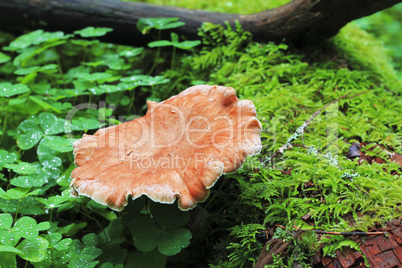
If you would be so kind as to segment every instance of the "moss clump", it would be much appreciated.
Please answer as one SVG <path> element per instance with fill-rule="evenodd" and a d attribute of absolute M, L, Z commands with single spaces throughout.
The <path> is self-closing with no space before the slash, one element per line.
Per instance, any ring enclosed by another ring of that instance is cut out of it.
<path fill-rule="evenodd" d="M 347 58 L 352 68 L 363 70 L 368 70 L 380 76 L 379 80 L 388 87 L 388 88 L 397 92 L 401 92 L 402 86 L 401 80 L 399 80 L 393 66 L 390 64 L 392 61 L 387 50 L 379 40 L 375 39 L 375 37 L 355 25 L 352 23 L 342 28 L 337 36 L 333 38 L 333 42 L 337 51 L 342 57 Z"/>
<path fill-rule="evenodd" d="M 205 0 L 197 0 L 199 1 L 191 0 L 132 0 L 124 0 L 122 1 L 145 2 L 160 5 L 168 5 L 187 8 L 192 9 L 200 9 L 217 12 L 223 12 L 241 14 L 248 14 L 260 12 L 263 10 L 265 10 L 277 7 L 289 2 L 291 0 L 276 0 L 268 1 L 258 0 L 245 3 L 245 2 L 241 0 L 225 1 L 214 2 L 211 5 L 211 1 Z"/>

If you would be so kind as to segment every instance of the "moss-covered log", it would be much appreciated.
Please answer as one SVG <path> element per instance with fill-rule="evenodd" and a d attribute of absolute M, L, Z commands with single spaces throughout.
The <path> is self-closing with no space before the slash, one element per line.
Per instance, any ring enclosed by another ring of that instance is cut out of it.
<path fill-rule="evenodd" d="M 197 30 L 201 24 L 206 21 L 218 24 L 223 24 L 227 21 L 233 26 L 237 20 L 243 25 L 244 29 L 252 33 L 256 41 L 280 41 L 284 39 L 301 43 L 310 43 L 333 36 L 345 25 L 352 20 L 369 15 L 378 11 L 392 6 L 402 0 L 340 0 L 336 1 L 328 0 L 295 0 L 281 7 L 250 15 L 245 15 L 211 12 L 166 6 L 159 6 L 141 3 L 125 2 L 114 0 L 104 0 L 100 1 L 86 0 L 4 0 L 0 2 L 0 29 L 5 30 L 37 29 L 58 30 L 69 32 L 89 26 L 113 27 L 114 32 L 107 35 L 104 40 L 110 42 L 131 45 L 143 45 L 150 41 L 151 36 L 143 36 L 136 28 L 136 23 L 140 18 L 149 17 L 177 17 L 187 25 L 173 30 L 188 39 L 198 39 Z M 169 38 L 169 31 L 164 31 L 164 38 Z"/>

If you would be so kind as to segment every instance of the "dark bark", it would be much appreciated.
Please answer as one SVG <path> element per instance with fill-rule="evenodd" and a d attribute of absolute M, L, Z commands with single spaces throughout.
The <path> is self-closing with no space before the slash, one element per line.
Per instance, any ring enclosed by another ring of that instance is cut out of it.
<path fill-rule="evenodd" d="M 142 3 L 128 2 L 123 2 L 116 0 L 0 0 L 0 29 L 11 31 L 42 29 L 53 31 L 58 30 L 70 32 L 89 26 L 108 27 L 114 28 L 113 32 L 104 37 L 104 41 L 129 45 L 144 45 L 152 39 L 150 35 L 142 35 L 136 28 L 136 23 L 140 18 L 149 17 L 176 17 L 185 22 L 185 26 L 173 30 L 190 40 L 198 38 L 197 30 L 203 22 L 210 22 L 223 25 L 226 20 L 233 26 L 237 19 L 244 29 L 252 33 L 254 40 L 263 42 L 284 40 L 300 43 L 310 43 L 333 36 L 345 25 L 353 20 L 392 6 L 402 0 L 295 0 L 281 7 L 249 15 L 243 15 L 211 12 L 164 6 L 159 6 Z M 169 31 L 163 31 L 163 38 L 169 39 Z"/>
<path fill-rule="evenodd" d="M 263 268 L 267 265 L 272 263 L 274 259 L 274 256 L 279 256 L 282 254 L 284 254 L 287 248 L 291 243 L 291 239 L 287 241 L 275 238 L 273 238 L 265 244 L 261 252 L 259 257 L 256 262 L 253 268 Z M 292 238 L 295 239 L 298 237 L 299 233 L 297 232 L 293 232 L 292 234 Z"/>

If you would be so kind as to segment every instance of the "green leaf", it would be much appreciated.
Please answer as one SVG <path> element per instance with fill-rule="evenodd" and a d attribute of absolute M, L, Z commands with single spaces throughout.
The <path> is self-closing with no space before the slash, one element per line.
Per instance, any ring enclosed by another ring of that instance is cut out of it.
<path fill-rule="evenodd" d="M 152 29 L 162 30 L 166 29 L 170 29 L 180 27 L 185 25 L 184 21 L 183 23 L 178 21 L 179 18 L 142 18 L 138 20 L 137 24 L 137 28 L 142 34 L 146 34 L 147 33 Z"/>
<path fill-rule="evenodd" d="M 105 245 L 101 247 L 102 253 L 103 254 L 99 257 L 100 261 L 107 261 L 115 264 L 124 263 L 127 257 L 127 252 L 129 251 L 125 248 L 124 248 L 119 245 L 113 244 L 113 238 L 110 244 Z"/>
<path fill-rule="evenodd" d="M 16 84 L 12 85 L 11 83 L 0 83 L 0 97 L 10 97 L 16 95 L 25 93 L 30 91 L 28 87 L 26 85 L 20 84 Z"/>
<path fill-rule="evenodd" d="M 39 165 L 26 162 L 20 162 L 17 164 L 7 164 L 3 167 L 5 167 L 14 171 L 15 173 L 20 174 L 27 175 L 35 173 L 38 169 L 38 166 Z"/>
<path fill-rule="evenodd" d="M 159 84 L 163 84 L 169 82 L 169 79 L 166 79 L 162 76 L 156 76 L 154 77 L 146 75 L 133 75 L 133 76 L 122 78 L 121 81 L 128 84 L 127 86 L 129 86 L 132 88 L 134 88 L 138 86 L 151 86 Z"/>
<path fill-rule="evenodd" d="M 149 252 L 155 249 L 162 232 L 155 224 L 150 218 L 144 216 L 134 217 L 133 221 L 130 225 L 131 230 L 136 248 L 144 252 Z"/>
<path fill-rule="evenodd" d="M 28 261 L 33 262 L 39 262 L 45 259 L 46 258 L 47 250 L 49 243 L 45 238 L 41 237 L 37 237 L 33 238 L 28 238 L 22 241 L 16 248 L 23 252 L 21 253 L 23 254 L 19 254 L 22 258 Z"/>
<path fill-rule="evenodd" d="M 38 230 L 41 231 L 48 230 L 50 227 L 50 223 L 46 221 L 47 222 L 40 222 L 37 226 Z"/>
<path fill-rule="evenodd" d="M 95 247 L 99 242 L 99 238 L 94 233 L 90 233 L 90 234 L 85 235 L 82 239 L 83 246 L 86 247 Z"/>
<path fill-rule="evenodd" d="M 188 229 L 182 228 L 174 228 L 176 229 L 171 229 L 164 232 L 158 242 L 158 248 L 159 252 L 163 254 L 163 255 L 170 256 L 174 255 L 178 253 L 184 248 L 188 246 L 190 242 L 191 237 L 192 239 L 191 233 Z"/>
<path fill-rule="evenodd" d="M 40 67 L 41 66 L 31 66 L 33 67 L 24 68 L 20 68 L 15 71 L 14 70 L 14 74 L 21 75 L 25 75 L 36 72 Z"/>
<path fill-rule="evenodd" d="M 10 43 L 9 47 L 4 48 L 5 50 L 14 51 L 24 49 L 32 45 L 38 45 L 45 42 L 49 42 L 54 41 L 52 42 L 62 39 L 66 39 L 70 37 L 72 35 L 66 35 L 62 32 L 61 31 L 55 32 L 45 32 L 42 30 L 37 30 L 21 36 L 20 36 Z"/>
<path fill-rule="evenodd" d="M 51 105 L 45 101 L 43 100 L 39 97 L 33 96 L 29 96 L 30 101 L 31 100 L 40 106 L 44 109 L 47 110 L 51 110 L 57 113 L 61 113 L 61 112 L 58 108 Z"/>
<path fill-rule="evenodd" d="M 0 252 L 8 252 L 12 253 L 21 254 L 22 252 L 16 248 L 15 247 L 0 245 Z M 3 265 L 2 267 L 4 267 Z"/>
<path fill-rule="evenodd" d="M 68 238 L 64 239 L 60 241 L 55 245 L 54 246 L 55 249 L 59 251 L 66 250 L 68 249 L 72 242 L 72 239 L 71 238 Z"/>
<path fill-rule="evenodd" d="M 138 268 L 142 267 L 153 268 L 164 268 L 166 264 L 167 257 L 166 256 L 161 254 L 158 250 L 154 250 L 150 252 L 141 252 L 137 251 L 130 254 L 127 259 L 126 263 L 126 267 L 133 267 Z"/>
<path fill-rule="evenodd" d="M 99 89 L 101 89 L 101 91 L 108 93 L 113 93 L 122 91 L 127 90 L 127 89 L 120 86 L 112 85 L 101 85 L 100 84 Z M 99 92 L 98 93 L 99 95 Z"/>
<path fill-rule="evenodd" d="M 185 225 L 189 222 L 190 218 L 190 213 L 186 211 L 182 211 L 176 206 L 169 204 L 163 204 L 152 202 L 150 208 L 152 215 L 157 224 L 164 230 L 174 228 L 181 227 Z"/>
<path fill-rule="evenodd" d="M 128 58 L 134 57 L 141 54 L 143 52 L 144 48 L 140 47 L 141 48 L 135 48 L 130 50 L 126 50 L 119 53 L 119 57 L 120 56 Z"/>
<path fill-rule="evenodd" d="M 114 70 L 125 70 L 130 68 L 130 65 L 126 64 L 124 59 L 120 58 L 120 56 L 115 54 L 104 54 L 99 62 L 95 63 L 100 65 L 107 66 L 109 69 Z"/>
<path fill-rule="evenodd" d="M 51 168 L 56 168 L 60 166 L 61 166 L 62 162 L 61 158 L 57 156 L 59 152 L 50 147 L 51 146 L 47 143 L 53 138 L 47 137 L 45 137 L 39 144 L 38 146 L 37 153 L 39 160 L 44 167 Z"/>
<path fill-rule="evenodd" d="M 45 237 L 48 241 L 49 243 L 49 247 L 53 247 L 54 246 L 62 239 L 62 235 L 60 233 L 54 232 L 48 232 L 45 236 Z"/>
<path fill-rule="evenodd" d="M 74 118 L 72 121 L 73 130 L 82 130 L 86 131 L 92 129 L 98 129 L 106 124 L 100 124 L 98 120 L 92 118 L 76 117 L 78 118 Z"/>
<path fill-rule="evenodd" d="M 111 77 L 112 77 L 112 75 L 108 73 L 104 73 L 99 72 L 95 73 L 91 73 L 93 74 L 85 73 L 78 73 L 74 76 L 80 80 L 94 82 L 101 82 Z"/>
<path fill-rule="evenodd" d="M 48 64 L 50 65 L 40 66 L 33 66 L 26 68 L 20 68 L 15 71 L 14 74 L 21 75 L 27 75 L 39 72 L 48 73 L 53 73 L 57 71 L 58 66 L 55 64 Z"/>
<path fill-rule="evenodd" d="M 197 40 L 193 40 L 195 41 L 185 41 L 173 44 L 175 45 L 173 46 L 175 46 L 180 49 L 187 50 L 192 48 L 201 44 L 201 41 Z"/>
<path fill-rule="evenodd" d="M 69 139 L 58 136 L 48 136 L 43 139 L 43 143 L 45 143 L 48 148 L 56 152 L 63 152 L 61 153 L 73 151 L 73 147 L 72 144 Z"/>
<path fill-rule="evenodd" d="M 13 199 L 19 199 L 24 197 L 30 190 L 30 188 L 25 188 L 15 187 L 17 188 L 13 188 L 9 189 L 6 193 L 1 187 L 0 190 L 0 198 L 12 200 Z M 4 209 L 3 211 L 5 211 Z"/>
<path fill-rule="evenodd" d="M 39 121 L 39 123 L 45 135 L 52 135 L 62 133 L 64 132 L 65 122 L 66 121 L 62 119 L 58 119 L 54 114 L 46 112 L 43 112 L 45 113 L 41 113 L 38 117 Z"/>
<path fill-rule="evenodd" d="M 64 204 L 65 201 L 69 200 L 69 198 L 64 196 L 52 196 L 54 197 L 49 197 L 49 199 L 42 198 L 38 197 L 34 199 L 47 206 L 45 207 L 47 208 L 55 208 L 59 207 Z"/>
<path fill-rule="evenodd" d="M 32 196 L 28 196 L 20 200 L 18 199 L 20 198 L 14 199 L 4 199 L 3 200 L 1 190 L 0 193 L 0 206 L 3 212 L 16 213 L 18 207 L 18 213 L 20 213 L 24 215 L 35 215 L 44 214 L 45 212 L 45 208 L 44 210 L 43 205 L 36 201 Z"/>
<path fill-rule="evenodd" d="M 11 215 L 8 213 L 3 213 L 1 214 L 0 215 L 0 228 L 3 229 L 7 229 L 11 228 L 12 222 L 13 224 L 13 219 Z"/>
<path fill-rule="evenodd" d="M 72 42 L 70 43 L 77 45 L 86 47 L 100 43 L 100 41 L 98 40 L 79 40 L 73 39 L 69 41 Z"/>
<path fill-rule="evenodd" d="M 100 27 L 94 28 L 96 27 L 89 26 L 91 27 L 87 27 L 81 30 L 75 31 L 74 33 L 79 35 L 82 37 L 96 37 L 103 36 L 107 33 L 113 31 L 113 29 L 112 28 Z"/>
<path fill-rule="evenodd" d="M 20 130 L 23 134 L 19 135 L 17 138 L 17 144 L 21 149 L 26 150 L 30 149 L 31 148 L 37 144 L 41 139 L 43 135 L 42 131 L 41 130 L 35 121 L 31 119 L 29 119 L 24 121 L 18 126 L 18 130 Z"/>
<path fill-rule="evenodd" d="M 201 42 L 200 40 L 188 41 L 179 42 L 179 36 L 175 33 L 171 33 L 171 39 L 172 41 L 163 40 L 155 41 L 149 43 L 148 46 L 152 48 L 155 47 L 173 46 L 180 49 L 187 50 L 192 48 L 201 44 Z"/>
<path fill-rule="evenodd" d="M 85 256 L 86 259 L 91 261 L 97 258 L 102 252 L 100 249 L 93 246 L 89 247 L 85 247 L 82 251 L 81 253 Z"/>
<path fill-rule="evenodd" d="M 0 53 L 0 63 L 4 63 L 9 61 L 11 58 L 7 55 L 1 52 Z"/>
<path fill-rule="evenodd" d="M 38 181 L 36 176 L 20 176 L 13 178 L 10 182 L 10 184 L 19 187 L 28 188 L 33 187 L 37 187 L 41 186 L 46 183 L 47 180 L 44 181 L 44 182 L 41 180 Z"/>
<path fill-rule="evenodd" d="M 0 152 L 0 167 L 4 166 L 4 165 L 9 163 L 13 163 L 18 159 L 18 155 L 17 154 L 13 152 L 9 152 L 1 149 Z"/>
<path fill-rule="evenodd" d="M 150 48 L 159 47 L 172 46 L 175 44 L 171 42 L 166 40 L 158 40 L 160 41 L 155 41 L 148 43 L 148 45 Z"/>
<path fill-rule="evenodd" d="M 10 229 L 0 229 L 0 238 L 1 244 L 6 245 L 4 246 L 9 246 L 13 247 L 18 243 L 21 238 L 21 237 L 10 231 Z"/>
<path fill-rule="evenodd" d="M 17 267 L 16 257 L 15 253 L 11 252 L 7 252 L 9 253 L 1 253 L 0 256 L 0 267 L 15 268 Z"/>
<path fill-rule="evenodd" d="M 12 230 L 14 232 L 22 237 L 27 238 L 34 238 L 38 236 L 39 234 L 39 230 L 37 224 L 37 223 L 33 218 L 26 216 L 23 217 L 17 220 Z"/>

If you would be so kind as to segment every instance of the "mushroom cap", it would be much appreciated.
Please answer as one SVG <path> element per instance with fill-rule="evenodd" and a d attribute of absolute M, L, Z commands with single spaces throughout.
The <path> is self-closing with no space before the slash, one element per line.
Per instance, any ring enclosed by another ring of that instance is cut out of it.
<path fill-rule="evenodd" d="M 248 100 L 239 101 L 233 88 L 220 86 L 198 85 L 189 88 L 179 94 L 159 103 L 147 101 L 148 110 L 145 116 L 131 121 L 99 130 L 93 135 L 85 135 L 73 144 L 76 167 L 71 174 L 72 179 L 70 184 L 72 195 L 84 195 L 117 211 L 121 211 L 127 203 L 130 194 L 134 200 L 144 194 L 154 201 L 164 203 L 173 203 L 178 197 L 178 205 L 181 210 L 188 210 L 196 206 L 197 202 L 206 201 L 211 188 L 222 174 L 234 172 L 243 165 L 247 156 L 257 154 L 261 151 L 261 125 L 256 116 L 255 104 Z"/>

